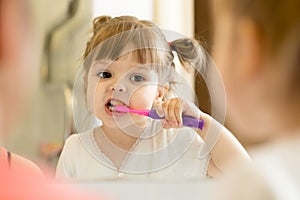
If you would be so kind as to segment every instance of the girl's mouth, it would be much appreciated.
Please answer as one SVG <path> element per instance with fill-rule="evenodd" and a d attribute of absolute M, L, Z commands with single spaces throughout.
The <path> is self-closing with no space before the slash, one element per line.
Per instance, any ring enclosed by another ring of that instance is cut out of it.
<path fill-rule="evenodd" d="M 105 105 L 105 106 L 109 111 L 113 113 L 114 112 L 116 112 L 114 108 L 116 107 L 114 106 L 126 106 L 126 104 L 121 101 L 114 99 L 109 99 Z"/>

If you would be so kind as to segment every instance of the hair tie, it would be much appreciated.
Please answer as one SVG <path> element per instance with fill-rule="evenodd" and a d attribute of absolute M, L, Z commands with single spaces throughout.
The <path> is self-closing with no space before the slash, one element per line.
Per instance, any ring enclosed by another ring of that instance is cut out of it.
<path fill-rule="evenodd" d="M 175 49 L 173 47 L 172 42 L 168 42 L 169 48 L 170 46 L 171 51 L 175 51 Z"/>

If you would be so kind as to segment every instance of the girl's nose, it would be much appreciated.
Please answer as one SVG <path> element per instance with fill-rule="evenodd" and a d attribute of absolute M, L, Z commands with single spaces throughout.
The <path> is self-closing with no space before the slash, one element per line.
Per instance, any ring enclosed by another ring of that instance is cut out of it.
<path fill-rule="evenodd" d="M 109 88 L 113 91 L 123 92 L 127 91 L 126 90 L 125 86 L 119 85 L 113 85 Z"/>

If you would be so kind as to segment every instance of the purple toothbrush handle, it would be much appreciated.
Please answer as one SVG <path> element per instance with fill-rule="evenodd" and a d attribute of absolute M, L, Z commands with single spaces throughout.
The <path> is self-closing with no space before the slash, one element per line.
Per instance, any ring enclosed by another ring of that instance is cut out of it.
<path fill-rule="evenodd" d="M 198 129 L 202 130 L 204 125 L 204 120 L 202 120 L 189 116 L 183 115 L 182 119 L 184 127 L 185 126 L 197 128 L 200 128 Z M 161 117 L 157 114 L 155 110 L 150 110 L 148 116 L 154 119 L 163 119 L 163 117 Z"/>

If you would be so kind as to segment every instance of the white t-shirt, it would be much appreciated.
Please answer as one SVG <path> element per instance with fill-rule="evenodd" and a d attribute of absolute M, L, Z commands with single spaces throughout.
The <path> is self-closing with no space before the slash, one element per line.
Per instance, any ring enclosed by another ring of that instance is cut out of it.
<path fill-rule="evenodd" d="M 95 139 L 93 130 L 87 131 L 83 133 L 71 135 L 66 141 L 57 165 L 56 174 L 57 178 L 66 178 L 84 181 L 113 180 L 117 179 L 134 180 L 150 179 L 157 180 L 194 180 L 206 178 L 207 172 L 207 168 L 210 158 L 210 154 L 200 157 L 200 152 L 204 145 L 204 143 L 200 136 L 192 128 L 184 127 L 183 128 L 170 130 L 164 130 L 155 135 L 147 137 L 141 137 L 126 156 L 119 168 L 115 167 L 114 163 L 99 149 Z M 144 131 L 149 133 L 153 132 L 153 126 Z M 147 135 L 147 133 L 142 135 Z"/>

